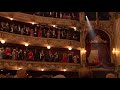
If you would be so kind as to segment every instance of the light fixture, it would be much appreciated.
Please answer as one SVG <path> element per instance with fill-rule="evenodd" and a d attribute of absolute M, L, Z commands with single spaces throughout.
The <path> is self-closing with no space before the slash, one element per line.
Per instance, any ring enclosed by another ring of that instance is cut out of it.
<path fill-rule="evenodd" d="M 32 26 L 33 25 L 36 23 L 32 22 Z"/>
<path fill-rule="evenodd" d="M 44 71 L 44 69 L 41 69 L 41 71 Z"/>
<path fill-rule="evenodd" d="M 1 40 L 1 43 L 4 44 L 5 42 L 5 40 Z"/>
<path fill-rule="evenodd" d="M 74 28 L 74 32 L 75 31 L 78 29 L 76 27 L 72 27 Z"/>
<path fill-rule="evenodd" d="M 2 69 L 1 71 L 3 71 Z"/>
<path fill-rule="evenodd" d="M 56 25 L 51 25 L 54 27 L 56 27 Z"/>
<path fill-rule="evenodd" d="M 20 70 L 22 68 L 17 68 Z"/>
<path fill-rule="evenodd" d="M 113 48 L 112 52 L 113 54 L 114 55 L 118 55 L 120 52 L 117 48 Z"/>
<path fill-rule="evenodd" d="M 48 46 L 47 45 L 47 49 L 50 49 L 52 47 Z"/>
<path fill-rule="evenodd" d="M 72 50 L 72 47 L 69 47 L 68 50 Z"/>
<path fill-rule="evenodd" d="M 10 18 L 11 22 L 13 19 L 14 18 Z"/>
<path fill-rule="evenodd" d="M 112 53 L 115 54 L 116 52 L 115 48 L 113 48 Z"/>
<path fill-rule="evenodd" d="M 81 54 L 85 54 L 87 52 L 84 48 L 81 50 Z"/>
<path fill-rule="evenodd" d="M 28 46 L 28 43 L 25 43 L 25 46 Z"/>
<path fill-rule="evenodd" d="M 64 73 L 66 70 L 67 69 L 63 69 Z"/>

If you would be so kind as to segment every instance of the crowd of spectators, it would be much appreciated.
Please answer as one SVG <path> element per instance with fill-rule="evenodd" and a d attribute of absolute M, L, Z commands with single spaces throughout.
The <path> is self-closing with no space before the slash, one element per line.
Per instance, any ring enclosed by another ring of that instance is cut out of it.
<path fill-rule="evenodd" d="M 36 46 L 32 46 L 24 47 L 26 46 L 16 44 L 16 45 L 8 43 L 10 44 L 8 44 L 6 43 L 5 45 L 1 44 L 0 53 L 0 59 L 18 60 L 34 61 L 38 61 L 43 62 L 41 61 L 48 62 L 59 62 L 74 63 L 80 63 L 81 61 L 80 62 L 80 57 L 79 50 L 73 50 L 69 51 L 68 49 L 60 48 L 55 48 L 51 49 L 53 48 L 49 49 L 45 48 Z"/>
<path fill-rule="evenodd" d="M 29 23 L 25 23 L 17 21 L 12 20 L 14 21 L 12 21 L 8 19 L 4 18 L 1 17 L 0 20 L 0 31 L 2 31 L 18 34 L 23 35 L 36 37 L 51 38 L 60 39 L 64 39 L 73 40 L 80 41 L 80 31 L 74 29 L 74 28 L 61 27 L 57 26 L 59 27 L 55 26 L 57 27 L 46 25 L 48 24 L 44 25 L 41 24 L 37 25 L 33 25 Z"/>
<path fill-rule="evenodd" d="M 79 12 L 22 12 L 25 13 L 39 16 L 50 17 L 57 18 L 66 19 L 75 20 L 79 21 Z"/>

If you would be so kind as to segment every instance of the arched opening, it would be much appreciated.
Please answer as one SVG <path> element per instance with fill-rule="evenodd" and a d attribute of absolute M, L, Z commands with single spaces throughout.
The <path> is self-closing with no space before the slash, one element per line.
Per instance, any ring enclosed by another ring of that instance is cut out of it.
<path fill-rule="evenodd" d="M 85 48 L 87 52 L 86 53 L 86 62 L 88 66 L 91 65 L 89 66 L 103 67 L 107 67 L 111 66 L 110 47 L 110 39 L 108 35 L 104 31 L 100 30 L 96 30 L 98 29 L 94 30 L 95 34 L 94 36 L 91 36 L 91 34 L 90 30 L 86 36 L 85 41 Z"/>

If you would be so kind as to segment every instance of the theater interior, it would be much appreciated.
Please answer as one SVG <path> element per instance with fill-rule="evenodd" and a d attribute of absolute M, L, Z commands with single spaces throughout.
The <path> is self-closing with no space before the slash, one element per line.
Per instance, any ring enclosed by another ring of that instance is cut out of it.
<path fill-rule="evenodd" d="M 120 62 L 119 58 L 120 58 L 120 20 L 120 12 L 0 12 L 0 78 L 119 78 L 120 74 L 119 72 Z"/>

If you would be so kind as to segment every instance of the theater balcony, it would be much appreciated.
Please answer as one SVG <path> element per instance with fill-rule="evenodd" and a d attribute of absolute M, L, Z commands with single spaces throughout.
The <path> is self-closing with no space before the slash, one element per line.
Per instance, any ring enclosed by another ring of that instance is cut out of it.
<path fill-rule="evenodd" d="M 28 61 L 24 61 L 10 60 L 0 60 L 0 69 L 14 70 L 25 69 L 29 70 L 42 71 L 70 71 L 74 72 L 78 71 L 78 69 L 82 67 L 80 64 L 66 63 L 62 63 L 48 62 L 42 62 Z"/>

